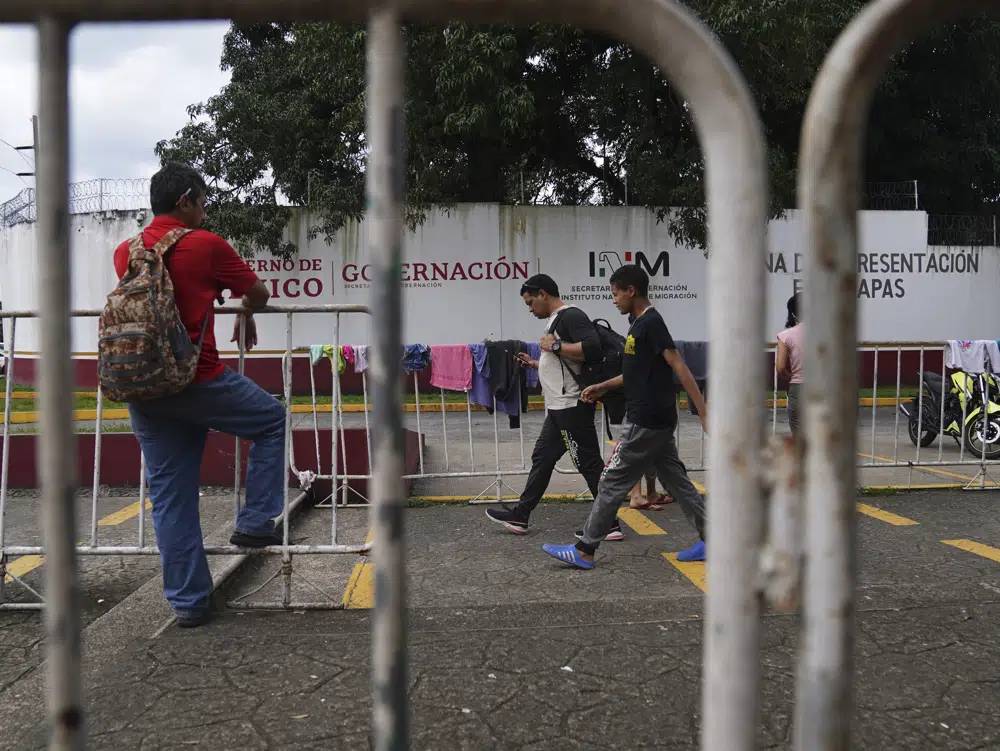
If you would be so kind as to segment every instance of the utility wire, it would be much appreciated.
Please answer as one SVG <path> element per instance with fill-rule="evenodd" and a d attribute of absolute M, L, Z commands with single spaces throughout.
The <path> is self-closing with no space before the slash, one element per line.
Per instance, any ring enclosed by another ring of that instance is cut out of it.
<path fill-rule="evenodd" d="M 4 139 L 0 138 L 0 144 L 6 145 L 17 153 L 25 162 L 30 167 L 34 168 L 34 164 L 23 154 L 23 150 L 15 147 Z"/>

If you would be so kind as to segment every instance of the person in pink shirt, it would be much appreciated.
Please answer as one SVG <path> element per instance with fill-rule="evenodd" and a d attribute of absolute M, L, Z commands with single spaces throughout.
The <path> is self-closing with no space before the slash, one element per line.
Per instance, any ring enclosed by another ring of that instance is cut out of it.
<path fill-rule="evenodd" d="M 788 317 L 785 330 L 778 334 L 776 365 L 777 374 L 788 381 L 787 412 L 790 429 L 793 435 L 797 435 L 800 422 L 799 406 L 801 385 L 803 381 L 803 327 L 799 319 L 798 294 L 794 294 L 787 302 Z"/>

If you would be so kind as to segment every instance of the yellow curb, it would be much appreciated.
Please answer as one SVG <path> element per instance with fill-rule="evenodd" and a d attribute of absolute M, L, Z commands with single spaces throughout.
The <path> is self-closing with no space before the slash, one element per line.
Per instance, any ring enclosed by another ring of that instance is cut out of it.
<path fill-rule="evenodd" d="M 17 411 L 11 413 L 11 424 L 27 424 L 38 423 L 41 414 L 37 411 Z M 103 420 L 125 420 L 130 418 L 127 409 L 117 408 L 103 410 Z M 94 408 L 84 410 L 74 410 L 72 418 L 76 421 L 91 421 L 97 419 L 97 412 Z M 446 402 L 444 406 L 446 412 L 465 412 L 470 409 L 468 403 L 458 402 Z M 443 405 L 437 403 L 421 403 L 420 408 L 421 413 L 440 413 Z M 342 406 L 343 413 L 361 413 L 365 411 L 365 404 L 350 403 Z M 308 414 L 313 412 L 313 406 L 308 404 L 293 404 L 291 410 L 292 414 Z M 544 401 L 531 401 L 528 406 L 528 412 L 537 412 L 544 411 Z M 893 398 L 880 398 L 875 400 L 878 407 L 893 406 L 899 402 Z M 319 404 L 314 407 L 317 413 L 329 413 L 333 411 L 331 404 Z M 415 403 L 404 403 L 403 408 L 404 412 L 415 413 L 417 408 Z M 859 399 L 859 407 L 872 407 L 873 399 Z M 484 407 L 474 404 L 470 407 L 472 412 L 487 412 Z M 688 409 L 687 400 L 680 400 L 679 409 Z M 780 409 L 786 406 L 786 400 L 780 398 L 777 405 Z M 768 408 L 773 408 L 773 400 L 768 400 L 766 404 Z M 76 396 L 88 396 L 87 392 L 76 392 Z M 0 425 L 4 424 L 4 417 L 0 413 Z M 368 412 L 373 410 L 372 404 L 367 404 Z M 17 399 L 27 399 L 30 397 L 18 395 Z"/>

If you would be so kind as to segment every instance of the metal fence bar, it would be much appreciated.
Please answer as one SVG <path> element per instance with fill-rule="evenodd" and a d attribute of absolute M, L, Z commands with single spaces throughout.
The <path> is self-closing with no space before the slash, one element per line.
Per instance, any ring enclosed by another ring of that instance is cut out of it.
<path fill-rule="evenodd" d="M 98 388 L 97 395 L 95 426 L 94 464 L 92 480 L 91 517 L 91 545 L 96 547 L 98 534 L 98 501 L 100 494 L 102 437 L 103 419 L 103 392 Z"/>
<path fill-rule="evenodd" d="M 448 412 L 446 406 L 445 388 L 441 388 L 440 391 L 441 402 L 442 422 L 443 448 L 444 452 L 445 470 L 447 472 L 450 468 L 450 463 L 448 447 L 447 430 L 447 416 Z"/>
<path fill-rule="evenodd" d="M 772 436 L 777 434 L 778 387 L 778 377 L 777 368 L 775 367 L 773 375 L 772 396 L 771 425 L 772 431 L 771 429 Z"/>
<path fill-rule="evenodd" d="M 893 447 L 893 463 L 898 462 L 898 450 L 899 444 L 898 440 L 899 428 L 899 419 L 900 411 L 899 406 L 901 390 L 902 358 L 902 353 L 901 348 L 897 347 L 896 352 L 897 365 L 896 370 L 896 387 L 895 391 L 896 397 L 896 402 L 894 410 L 895 419 L 894 422 Z"/>
<path fill-rule="evenodd" d="M 940 399 L 940 410 L 938 432 L 939 437 L 938 456 L 938 464 L 943 460 L 943 453 L 945 438 L 945 400 L 948 380 L 947 373 L 947 353 L 948 349 L 946 346 L 942 352 L 941 380 L 942 380 Z"/>
<path fill-rule="evenodd" d="M 871 440 L 871 455 L 873 463 L 877 461 L 876 438 L 877 415 L 878 395 L 879 390 L 878 383 L 878 362 L 879 350 L 877 346 L 874 351 L 873 366 L 873 373 L 872 396 L 871 417 L 872 421 L 870 438 Z"/>
<path fill-rule="evenodd" d="M 472 413 L 471 392 L 466 395 L 466 401 L 468 425 L 468 431 L 470 459 L 470 465 L 475 472 L 475 458 L 473 434 Z"/>
<path fill-rule="evenodd" d="M 968 413 L 969 398 L 963 393 L 962 404 L 962 427 L 960 439 L 960 453 L 959 460 L 960 462 L 964 461 L 966 444 L 966 432 L 964 428 L 967 419 Z M 963 385 L 963 390 L 965 390 L 967 386 Z"/>
<path fill-rule="evenodd" d="M 147 468 L 144 453 L 140 452 L 140 471 L 139 494 L 138 502 L 139 506 L 138 523 L 139 547 L 145 547 L 145 516 L 146 496 Z"/>
<path fill-rule="evenodd" d="M 311 412 L 313 424 L 315 456 L 316 462 L 317 474 L 322 474 L 320 437 L 318 421 L 318 413 L 316 396 L 317 392 L 315 377 L 315 368 L 310 360 L 309 374 L 310 376 L 310 392 L 312 396 L 312 408 Z"/>
<path fill-rule="evenodd" d="M 242 441 L 239 436 L 234 436 L 234 458 L 235 462 L 234 475 L 234 513 L 233 520 L 235 525 L 241 509 L 242 461 Z M 238 373 L 243 376 L 245 372 L 246 332 L 247 320 L 245 316 L 237 317 L 238 325 Z"/>
<path fill-rule="evenodd" d="M 239 548 L 229 545 L 206 545 L 204 549 L 206 554 L 231 556 L 237 554 L 241 555 L 282 554 L 287 551 L 292 554 L 353 554 L 367 552 L 371 546 L 365 542 L 356 544 L 316 545 L 304 545 L 290 544 L 286 547 L 279 545 L 251 549 Z M 159 556 L 158 546 L 112 545 L 93 548 L 84 546 L 76 549 L 79 555 L 98 556 Z M 7 548 L 10 555 L 43 555 L 47 550 L 41 546 L 12 546 Z M 295 505 L 290 502 L 290 509 Z M 288 607 L 283 603 L 281 607 Z"/>
<path fill-rule="evenodd" d="M 44 574 L 47 600 L 45 615 L 50 749 L 75 750 L 85 748 L 81 669 L 81 626 L 75 528 L 75 442 L 72 397 L 73 385 L 70 307 L 72 266 L 68 228 L 69 198 L 68 48 L 71 24 L 56 16 L 41 15 L 38 24 L 39 52 L 39 150 L 37 157 L 39 288 L 42 357 L 39 364 L 41 427 L 39 458 L 42 517 L 47 563 Z"/>
<path fill-rule="evenodd" d="M 990 410 L 990 371 L 988 367 L 985 376 L 982 377 L 983 386 L 982 405 L 982 410 L 980 414 L 981 426 L 979 436 L 981 448 L 981 462 L 979 474 L 980 485 L 980 489 L 985 488 L 985 483 L 987 472 L 987 465 L 986 452 L 992 420 L 992 414 Z"/>
<path fill-rule="evenodd" d="M 382 2 L 371 11 L 367 44 L 367 134 L 371 149 L 366 177 L 370 221 L 369 246 L 373 271 L 372 293 L 376 303 L 374 375 L 375 443 L 375 464 L 373 471 L 374 552 L 376 599 L 372 622 L 373 668 L 373 744 L 375 751 L 391 751 L 408 747 L 407 668 L 405 625 L 405 552 L 403 518 L 405 487 L 402 478 L 405 471 L 404 440 L 400 383 L 395 366 L 401 349 L 402 305 L 400 274 L 403 235 L 404 165 L 405 125 L 403 119 L 404 96 L 403 89 L 404 52 L 398 14 L 392 4 Z"/>
<path fill-rule="evenodd" d="M 920 353 L 918 379 L 918 413 L 917 426 L 918 440 L 916 448 L 916 454 L 915 463 L 919 465 L 920 461 L 921 445 L 923 441 L 924 425 L 923 421 L 924 407 L 924 393 L 925 351 L 921 346 Z"/>
<path fill-rule="evenodd" d="M 340 431 L 342 424 L 342 401 L 340 374 L 340 365 L 341 355 L 340 346 L 339 315 L 336 315 L 334 325 L 334 339 L 331 370 L 331 473 L 333 479 L 331 485 L 331 541 L 336 544 L 337 493 L 339 489 L 337 477 L 338 473 L 338 439 L 342 439 L 343 435 Z M 346 462 L 341 462 L 343 474 L 347 473 Z M 312 397 L 314 406 L 316 403 L 316 395 L 314 391 Z M 348 486 L 348 481 L 344 480 L 344 488 Z M 318 464 L 317 472 L 321 471 Z M 344 499 L 346 503 L 346 492 Z"/>
<path fill-rule="evenodd" d="M 0 604 L 4 604 L 4 583 L 6 576 L 6 555 L 5 550 L 6 528 L 6 511 L 8 492 L 8 480 L 10 441 L 10 430 L 13 394 L 16 327 L 16 319 L 11 319 L 6 361 L 4 419 L 2 457 L 0 461 Z"/>
<path fill-rule="evenodd" d="M 288 468 L 292 463 L 291 455 L 293 441 L 291 416 L 292 390 L 293 313 L 286 313 L 286 353 L 284 363 L 285 378 L 284 382 L 285 398 L 285 407 L 284 466 Z M 283 540 L 281 549 L 282 561 L 281 571 L 282 587 L 282 605 L 287 608 L 291 601 L 291 576 L 292 566 L 289 545 L 290 524 L 289 509 L 290 498 L 287 480 L 283 485 L 282 535 Z"/>
<path fill-rule="evenodd" d="M 494 442 L 496 501 L 501 503 L 502 499 L 502 474 L 499 453 L 499 425 L 497 403 L 496 397 L 494 393 L 493 400 L 493 422 Z"/>
<path fill-rule="evenodd" d="M 369 414 L 368 387 L 367 380 L 367 373 L 362 370 L 362 383 L 365 429 L 366 433 L 367 465 L 369 474 L 371 474 L 373 465 L 372 460 L 371 433 Z"/>
<path fill-rule="evenodd" d="M 842 33 L 825 60 L 811 94 L 806 113 L 800 154 L 799 197 L 805 216 L 807 240 L 806 320 L 811 321 L 806 346 L 805 408 L 806 458 L 805 518 L 807 560 L 804 584 L 804 613 L 796 691 L 793 744 L 799 751 L 850 748 L 851 734 L 856 559 L 855 466 L 856 435 L 854 429 L 857 369 L 851 365 L 857 345 L 857 307 L 856 290 L 859 195 L 862 177 L 862 146 L 872 94 L 891 57 L 920 32 L 968 11 L 997 10 L 994 0 L 958 0 L 944 4 L 935 0 L 877 0 L 869 4 Z"/>
<path fill-rule="evenodd" d="M 418 375 L 415 371 L 412 375 L 413 380 L 416 418 L 416 423 L 417 433 L 422 436 L 420 400 L 420 392 Z M 420 473 L 423 474 L 424 470 L 424 458 L 423 441 L 418 441 L 418 453 Z"/>

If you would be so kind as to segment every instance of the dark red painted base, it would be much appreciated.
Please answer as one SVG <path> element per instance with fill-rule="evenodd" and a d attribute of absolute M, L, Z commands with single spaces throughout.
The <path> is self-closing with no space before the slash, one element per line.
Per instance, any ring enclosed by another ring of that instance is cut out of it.
<path fill-rule="evenodd" d="M 920 353 L 916 351 L 903 351 L 899 357 L 893 348 L 878 352 L 878 382 L 880 387 L 895 387 L 898 361 L 900 368 L 901 386 L 917 386 L 920 364 Z M 245 374 L 270 393 L 281 394 L 283 389 L 280 357 L 246 358 Z M 96 360 L 75 358 L 73 362 L 76 387 L 81 390 L 97 389 Z M 309 362 L 306 357 L 293 358 L 292 374 L 293 394 L 307 396 L 310 392 Z M 859 380 L 861 388 L 871 388 L 874 381 L 875 352 L 866 351 L 859 353 Z M 15 364 L 15 381 L 21 384 L 35 384 L 37 360 L 18 359 Z M 328 367 L 317 367 L 314 372 L 317 392 L 322 395 L 330 395 L 332 387 L 332 373 Z M 362 377 L 349 369 L 341 377 L 342 388 L 345 394 L 362 394 Z M 925 351 L 924 359 L 924 371 L 941 372 L 943 357 L 941 350 L 936 348 Z M 437 390 L 430 385 L 431 368 L 427 368 L 417 374 L 418 385 L 422 393 L 431 393 Z M 412 375 L 400 375 L 405 393 L 413 393 L 414 387 Z M 238 368 L 238 360 L 224 358 L 225 363 L 234 369 Z M 774 355 L 768 354 L 768 372 L 773 372 Z"/>
<path fill-rule="evenodd" d="M 102 436 L 100 484 L 108 486 L 138 486 L 140 471 L 140 453 L 138 443 L 132 433 L 109 433 Z M 235 475 L 235 438 L 224 434 L 212 432 L 208 436 L 200 480 L 203 486 L 233 486 Z M 37 434 L 19 434 L 10 437 L 8 488 L 38 488 L 37 463 Z M 338 467 L 338 474 L 368 474 L 367 442 L 364 429 L 346 429 L 344 433 L 347 472 Z M 95 439 L 94 434 L 77 434 L 76 464 L 79 486 L 92 487 Z M 293 431 L 293 447 L 298 469 L 316 471 L 316 449 L 313 431 Z M 407 474 L 415 473 L 419 464 L 418 434 L 412 431 L 405 431 Z M 332 443 L 331 430 L 319 430 L 320 464 L 329 472 Z M 349 487 L 358 493 L 349 493 L 349 502 L 358 502 L 368 497 L 368 480 L 350 480 Z M 316 481 L 313 486 L 317 499 L 322 500 L 331 493 L 332 482 Z M 241 477 L 245 477 L 250 442 L 244 442 L 241 458 Z M 289 479 L 293 486 L 298 486 L 298 479 L 289 472 Z"/>
<path fill-rule="evenodd" d="M 920 364 L 920 353 L 915 351 L 904 352 L 897 358 L 896 350 L 887 350 L 878 352 L 878 382 L 880 387 L 895 386 L 898 359 L 901 373 L 901 386 L 917 386 Z M 279 394 L 283 392 L 280 357 L 246 358 L 245 374 L 270 393 Z M 80 390 L 96 389 L 97 384 L 95 359 L 77 359 L 73 361 L 76 386 Z M 307 358 L 301 357 L 293 359 L 292 377 L 293 394 L 307 396 L 310 392 L 309 363 Z M 875 352 L 859 352 L 859 380 L 862 388 L 871 388 L 874 381 Z M 15 363 L 15 380 L 22 384 L 36 384 L 36 360 L 22 359 Z M 317 367 L 314 372 L 318 394 L 330 395 L 332 387 L 332 374 L 328 367 Z M 341 377 L 343 391 L 347 394 L 362 394 L 362 377 L 349 369 Z M 924 370 L 940 373 L 943 357 L 940 348 L 925 351 Z M 417 374 L 418 385 L 422 393 L 429 393 L 436 391 L 430 384 L 430 367 Z M 413 393 L 413 376 L 401 376 L 405 393 Z M 768 372 L 773 372 L 774 356 L 768 354 Z M 236 370 L 237 360 L 224 359 L 225 363 Z"/>

